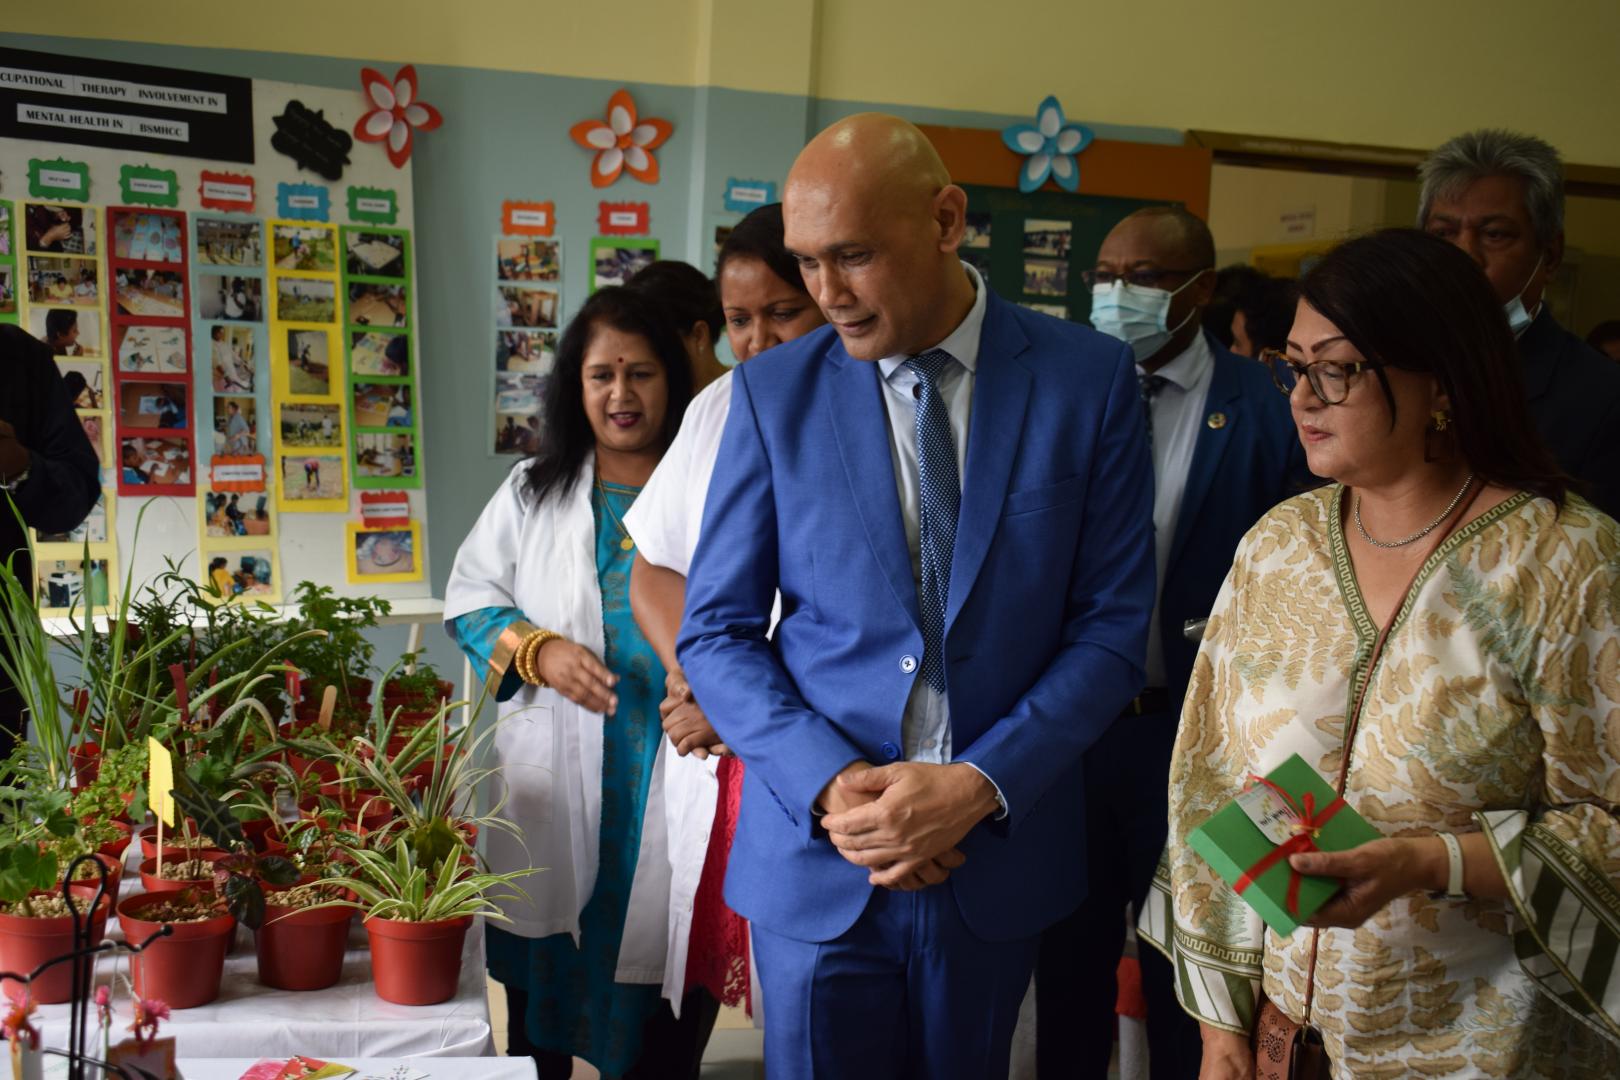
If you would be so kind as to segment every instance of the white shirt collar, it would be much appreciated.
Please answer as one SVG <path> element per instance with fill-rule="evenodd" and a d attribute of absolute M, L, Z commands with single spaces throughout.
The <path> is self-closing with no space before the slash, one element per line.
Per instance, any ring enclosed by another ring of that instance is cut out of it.
<path fill-rule="evenodd" d="M 939 343 L 921 351 L 925 352 L 935 348 L 945 350 L 970 373 L 975 372 L 983 322 L 987 306 L 987 290 L 977 270 L 965 261 L 962 266 L 975 290 L 975 300 L 970 310 L 954 331 Z M 887 380 L 899 370 L 905 370 L 902 365 L 912 354 L 903 354 L 883 358 L 878 363 L 883 378 Z"/>
<path fill-rule="evenodd" d="M 1214 357 L 1204 333 L 1200 331 L 1185 350 L 1152 373 L 1162 377 L 1184 392 L 1192 392 L 1199 388 L 1209 376 L 1213 367 Z M 1148 374 L 1137 364 L 1138 375 Z"/>

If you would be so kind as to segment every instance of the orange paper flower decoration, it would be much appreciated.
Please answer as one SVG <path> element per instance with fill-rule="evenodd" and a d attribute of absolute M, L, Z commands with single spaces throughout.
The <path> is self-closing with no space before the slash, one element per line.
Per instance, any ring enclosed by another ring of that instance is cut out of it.
<path fill-rule="evenodd" d="M 386 142 L 387 157 L 396 168 L 402 168 L 412 153 L 413 129 L 425 131 L 436 129 L 442 124 L 442 116 L 433 106 L 417 100 L 417 80 L 413 65 L 406 65 L 397 72 L 392 82 L 373 68 L 362 68 L 361 76 L 365 94 L 372 108 L 357 121 L 353 133 L 357 139 L 370 142 Z"/>
<path fill-rule="evenodd" d="M 656 184 L 659 178 L 659 167 L 653 152 L 672 135 L 673 127 L 669 121 L 655 118 L 638 119 L 636 105 L 627 90 L 619 89 L 609 100 L 606 120 L 587 120 L 574 125 L 569 132 L 578 145 L 595 153 L 591 174 L 593 187 L 605 187 L 614 183 L 624 171 L 643 183 Z"/>

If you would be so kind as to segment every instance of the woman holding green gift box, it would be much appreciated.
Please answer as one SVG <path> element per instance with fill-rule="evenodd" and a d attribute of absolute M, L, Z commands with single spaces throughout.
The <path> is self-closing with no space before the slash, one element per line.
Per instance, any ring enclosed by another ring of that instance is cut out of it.
<path fill-rule="evenodd" d="M 1620 1076 L 1620 526 L 1572 492 L 1530 426 L 1512 333 L 1484 275 L 1458 248 L 1413 230 L 1389 230 L 1342 244 L 1305 277 L 1287 351 L 1266 357 L 1290 401 L 1311 471 L 1337 483 L 1280 503 L 1245 538 L 1209 621 L 1184 707 L 1171 773 L 1169 846 L 1140 930 L 1177 965 L 1181 1003 L 1203 1024 L 1203 1078 L 1255 1076 L 1269 1071 L 1298 1024 L 1318 1034 L 1335 1076 Z M 1299 753 L 1384 837 L 1346 851 L 1293 854 L 1295 871 L 1344 880 L 1343 890 L 1291 936 L 1277 935 L 1190 847 L 1186 838 L 1246 785 Z"/>

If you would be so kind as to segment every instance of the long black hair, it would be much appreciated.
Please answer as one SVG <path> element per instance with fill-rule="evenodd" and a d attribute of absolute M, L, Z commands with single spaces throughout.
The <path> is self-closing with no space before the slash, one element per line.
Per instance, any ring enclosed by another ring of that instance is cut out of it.
<path fill-rule="evenodd" d="M 638 272 L 625 284 L 631 289 L 644 293 L 657 304 L 667 320 L 684 339 L 700 321 L 709 327 L 711 344 L 718 338 L 725 322 L 716 287 L 699 269 L 687 263 L 674 260 L 656 260 Z"/>
<path fill-rule="evenodd" d="M 772 203 L 757 208 L 744 217 L 733 229 L 722 245 L 716 263 L 715 278 L 717 283 L 727 262 L 736 258 L 752 258 L 760 260 L 781 280 L 809 296 L 796 260 L 785 249 L 785 232 L 782 203 Z"/>
<path fill-rule="evenodd" d="M 1460 455 L 1481 479 L 1509 488 L 1528 490 L 1561 506 L 1570 483 L 1532 426 L 1519 369 L 1518 350 L 1502 306 L 1481 269 L 1468 255 L 1444 240 L 1410 228 L 1389 228 L 1347 241 L 1331 251 L 1300 280 L 1300 297 L 1331 323 L 1372 363 L 1433 375 L 1451 401 L 1451 427 Z M 1373 367 L 1388 402 L 1393 422 L 1396 403 L 1385 373 Z"/>
<path fill-rule="evenodd" d="M 666 449 L 678 429 L 692 394 L 693 380 L 690 362 L 678 333 L 648 296 L 625 287 L 601 288 L 586 301 L 565 330 L 559 342 L 553 374 L 541 410 L 542 429 L 539 448 L 527 466 L 527 488 L 537 501 L 554 492 L 564 496 L 572 489 L 582 465 L 595 446 L 595 435 L 584 409 L 582 372 L 585 355 L 597 327 L 603 325 L 645 338 L 663 368 L 667 386 L 667 402 L 659 446 Z"/>

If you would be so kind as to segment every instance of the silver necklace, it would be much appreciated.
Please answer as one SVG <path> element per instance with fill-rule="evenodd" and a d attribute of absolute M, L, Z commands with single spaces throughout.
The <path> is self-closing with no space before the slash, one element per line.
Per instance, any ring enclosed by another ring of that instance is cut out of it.
<path fill-rule="evenodd" d="M 1381 549 L 1392 549 L 1407 546 L 1427 536 L 1444 522 L 1456 509 L 1474 481 L 1475 475 L 1471 472 L 1467 477 L 1463 486 L 1439 516 L 1424 528 L 1402 539 L 1391 541 L 1381 541 L 1372 537 L 1364 527 L 1361 514 L 1361 498 L 1359 494 L 1355 497 L 1353 518 L 1361 537 L 1369 544 Z"/>

